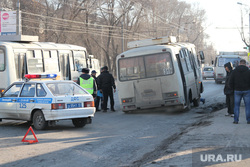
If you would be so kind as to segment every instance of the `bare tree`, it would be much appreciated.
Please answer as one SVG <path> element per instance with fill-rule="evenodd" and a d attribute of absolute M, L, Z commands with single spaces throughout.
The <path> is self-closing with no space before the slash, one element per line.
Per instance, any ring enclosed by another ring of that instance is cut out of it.
<path fill-rule="evenodd" d="M 178 37 L 179 41 L 191 42 L 195 44 L 199 50 L 204 50 L 215 49 L 210 45 L 205 43 L 208 36 L 205 32 L 206 27 L 204 27 L 205 17 L 205 11 L 179 0 L 69 0 L 31 0 L 27 1 L 21 1 L 22 20 L 23 26 L 22 30 L 25 35 L 38 35 L 41 41 L 48 41 L 62 43 L 67 43 L 79 45 L 86 47 L 89 53 L 95 55 L 101 62 L 109 67 L 111 71 L 115 72 L 116 61 L 116 56 L 125 50 L 127 50 L 126 43 L 130 41 L 156 37 L 173 35 Z M 16 0 L 1 0 L 0 5 L 4 7 L 10 7 L 15 10 Z"/>

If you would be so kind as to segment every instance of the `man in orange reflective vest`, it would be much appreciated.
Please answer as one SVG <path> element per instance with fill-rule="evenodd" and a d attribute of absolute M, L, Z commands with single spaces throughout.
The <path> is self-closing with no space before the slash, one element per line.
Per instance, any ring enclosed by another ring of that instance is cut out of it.
<path fill-rule="evenodd" d="M 83 68 L 82 70 L 82 74 L 80 76 L 77 81 L 77 85 L 78 84 L 83 88 L 89 92 L 95 99 L 96 95 L 96 88 L 95 79 L 89 75 L 89 69 L 87 68 Z"/>

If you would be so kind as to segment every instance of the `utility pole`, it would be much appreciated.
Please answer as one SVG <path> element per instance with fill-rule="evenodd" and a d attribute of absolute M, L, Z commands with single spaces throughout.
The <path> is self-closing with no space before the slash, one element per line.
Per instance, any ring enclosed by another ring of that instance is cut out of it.
<path fill-rule="evenodd" d="M 20 2 L 21 1 L 17 0 L 16 6 L 17 10 L 16 15 L 16 35 L 21 35 L 21 34 L 20 31 L 21 33 L 20 28 Z"/>
<path fill-rule="evenodd" d="M 122 48 L 122 52 L 124 52 L 124 24 L 122 20 L 121 24 L 122 28 L 121 26 L 122 34 L 121 32 L 122 38 L 121 37 Z M 124 16 L 123 15 L 123 17 L 124 17 Z M 124 19 L 123 18 L 123 20 L 124 20 Z"/>

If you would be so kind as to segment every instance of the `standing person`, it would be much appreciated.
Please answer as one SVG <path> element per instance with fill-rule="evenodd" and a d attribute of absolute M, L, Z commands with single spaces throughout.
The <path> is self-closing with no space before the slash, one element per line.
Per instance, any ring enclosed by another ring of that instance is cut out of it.
<path fill-rule="evenodd" d="M 225 64 L 224 67 L 226 71 L 227 75 L 226 74 L 226 79 L 224 89 L 224 93 L 226 96 L 226 104 L 228 109 L 227 111 L 228 113 L 224 116 L 229 116 L 234 117 L 234 92 L 232 88 L 230 88 L 229 83 L 230 75 L 231 75 L 233 70 L 233 66 L 231 62 L 229 62 Z"/>
<path fill-rule="evenodd" d="M 96 93 L 96 86 L 94 78 L 89 75 L 89 69 L 87 68 L 83 68 L 82 70 L 82 74 L 80 76 L 77 81 L 77 85 L 78 83 L 82 88 L 86 89 L 95 99 Z"/>
<path fill-rule="evenodd" d="M 101 111 L 97 108 L 99 107 L 99 103 L 100 97 L 98 93 L 99 91 L 97 80 L 96 74 L 98 73 L 94 70 L 91 71 L 91 76 L 94 78 L 97 89 L 97 93 L 95 98 L 94 101 L 97 113 L 99 111 Z"/>
<path fill-rule="evenodd" d="M 249 69 L 246 65 L 246 60 L 242 59 L 241 59 L 238 66 L 233 71 L 230 77 L 229 81 L 229 85 L 234 91 L 234 124 L 238 124 L 239 120 L 239 116 L 241 99 L 243 98 L 245 105 L 246 119 L 248 124 L 250 124 L 250 73 Z"/>
<path fill-rule="evenodd" d="M 98 85 L 100 90 L 103 94 L 104 99 L 103 106 L 103 112 L 107 112 L 107 105 L 108 97 L 110 97 L 110 101 L 111 111 L 115 111 L 114 106 L 113 90 L 113 88 L 115 93 L 116 91 L 116 87 L 114 79 L 112 75 L 112 74 L 109 73 L 107 65 L 102 68 L 103 71 L 99 77 L 98 75 Z"/>
<path fill-rule="evenodd" d="M 103 96 L 101 92 L 100 91 L 98 84 L 98 78 L 100 75 L 97 77 L 96 78 L 96 73 L 98 73 L 94 70 L 92 70 L 91 75 L 95 80 L 95 81 L 97 88 L 97 94 L 95 99 L 94 100 L 97 113 L 98 111 L 102 111 L 100 110 L 99 109 L 100 99 L 101 101 L 101 107 L 103 110 Z M 101 71 L 102 73 L 102 68 Z"/>

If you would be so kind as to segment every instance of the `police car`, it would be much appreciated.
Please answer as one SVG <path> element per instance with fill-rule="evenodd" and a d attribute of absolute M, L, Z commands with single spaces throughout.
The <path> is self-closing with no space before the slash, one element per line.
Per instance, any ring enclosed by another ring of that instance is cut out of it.
<path fill-rule="evenodd" d="M 15 82 L 6 89 L 0 96 L 0 121 L 3 119 L 15 119 L 28 121 L 33 122 L 34 128 L 39 130 L 44 129 L 50 124 L 54 125 L 56 121 L 61 120 L 68 119 L 72 119 L 72 122 L 75 127 L 82 127 L 91 122 L 92 118 L 94 117 L 95 111 L 94 101 L 92 96 L 88 92 L 73 81 L 57 80 L 41 80 L 41 78 L 55 78 L 57 74 L 36 75 L 32 75 L 28 74 L 24 76 L 28 79 L 24 81 Z M 29 80 L 31 79 L 37 79 L 35 80 Z"/>

